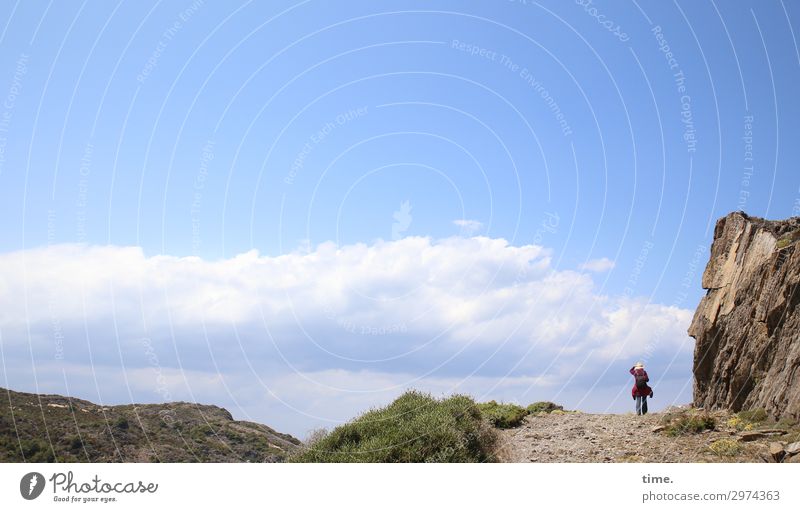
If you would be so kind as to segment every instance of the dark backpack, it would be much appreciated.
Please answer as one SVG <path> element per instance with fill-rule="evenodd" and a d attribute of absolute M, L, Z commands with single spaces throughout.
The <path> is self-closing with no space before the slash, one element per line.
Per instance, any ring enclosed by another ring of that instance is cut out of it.
<path fill-rule="evenodd" d="M 647 387 L 648 377 L 643 373 L 639 374 L 635 374 L 635 384 L 637 389 L 642 391 L 646 389 Z"/>

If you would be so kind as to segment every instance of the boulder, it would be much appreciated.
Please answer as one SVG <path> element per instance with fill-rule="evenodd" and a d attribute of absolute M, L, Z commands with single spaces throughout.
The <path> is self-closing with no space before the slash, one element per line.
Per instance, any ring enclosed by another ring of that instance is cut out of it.
<path fill-rule="evenodd" d="M 758 432 L 768 435 L 784 435 L 788 433 L 786 430 L 780 429 L 758 429 Z"/>
<path fill-rule="evenodd" d="M 765 434 L 755 431 L 750 432 L 744 432 L 739 435 L 739 441 L 746 442 L 753 441 L 765 437 Z"/>
<path fill-rule="evenodd" d="M 800 454 L 800 442 L 795 442 L 786 446 L 785 449 L 787 455 L 795 455 Z"/>
<path fill-rule="evenodd" d="M 785 454 L 784 448 L 782 444 L 777 442 L 773 442 L 769 444 L 769 449 L 770 457 L 776 462 L 781 462 Z"/>

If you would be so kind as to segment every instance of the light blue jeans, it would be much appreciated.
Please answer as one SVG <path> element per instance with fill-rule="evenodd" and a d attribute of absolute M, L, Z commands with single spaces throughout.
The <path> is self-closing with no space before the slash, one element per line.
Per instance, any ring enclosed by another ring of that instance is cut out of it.
<path fill-rule="evenodd" d="M 647 396 L 636 396 L 636 411 L 637 415 L 641 415 L 646 414 L 648 409 L 647 404 Z"/>

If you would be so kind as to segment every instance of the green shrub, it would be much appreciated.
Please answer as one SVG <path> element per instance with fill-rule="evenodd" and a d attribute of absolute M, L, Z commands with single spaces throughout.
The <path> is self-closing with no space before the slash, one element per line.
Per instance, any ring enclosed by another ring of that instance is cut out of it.
<path fill-rule="evenodd" d="M 213 435 L 214 431 L 212 427 L 206 424 L 198 425 L 190 429 L 189 436 L 196 440 L 201 441 Z"/>
<path fill-rule="evenodd" d="M 324 428 L 318 428 L 310 431 L 306 437 L 305 441 L 304 441 L 306 445 L 312 445 L 320 441 L 329 435 L 329 431 Z"/>
<path fill-rule="evenodd" d="M 752 409 L 754 410 L 741 411 L 737 415 L 741 420 L 747 423 L 759 423 L 767 420 L 768 416 L 764 409 Z"/>
<path fill-rule="evenodd" d="M 224 432 L 227 439 L 233 442 L 240 443 L 245 442 L 245 437 L 240 433 L 232 429 L 228 429 Z"/>
<path fill-rule="evenodd" d="M 124 417 L 119 417 L 115 423 L 115 427 L 118 429 L 122 430 L 126 430 L 129 428 L 129 424 L 128 420 Z"/>
<path fill-rule="evenodd" d="M 563 411 L 563 406 L 547 401 L 540 401 L 528 405 L 527 410 L 528 414 L 533 414 L 542 412 L 545 413 L 550 413 L 556 410 L 560 410 Z"/>
<path fill-rule="evenodd" d="M 68 441 L 70 451 L 78 451 L 82 449 L 83 449 L 83 443 L 80 437 L 76 436 L 72 436 Z"/>
<path fill-rule="evenodd" d="M 527 410 L 518 405 L 514 404 L 497 403 L 496 401 L 492 401 L 478 404 L 478 408 L 485 419 L 492 425 L 498 428 L 512 428 L 520 425 L 525 416 L 528 414 Z"/>
<path fill-rule="evenodd" d="M 373 409 L 348 423 L 338 427 L 289 459 L 290 462 L 490 462 L 495 460 L 492 451 L 497 441 L 497 434 L 487 425 L 474 401 L 467 396 L 455 395 L 445 399 L 438 400 L 425 393 L 409 391 L 384 408 Z"/>
<path fill-rule="evenodd" d="M 778 249 L 782 249 L 786 247 L 800 239 L 800 228 L 792 232 L 787 234 L 782 238 L 777 241 L 776 246 Z"/>
<path fill-rule="evenodd" d="M 29 439 L 20 441 L 20 443 L 23 455 L 27 460 L 34 456 L 38 453 L 47 449 L 36 440 Z"/>
<path fill-rule="evenodd" d="M 729 457 L 737 455 L 741 450 L 741 445 L 736 439 L 721 439 L 711 443 L 709 446 L 710 451 L 718 456 Z"/>
<path fill-rule="evenodd" d="M 41 463 L 45 462 L 48 463 L 55 462 L 55 458 L 52 450 L 47 450 L 39 451 L 34 455 L 27 459 L 27 462 L 34 463 Z"/>
<path fill-rule="evenodd" d="M 666 427 L 664 432 L 669 435 L 676 436 L 686 434 L 700 433 L 706 430 L 712 430 L 716 427 L 716 422 L 714 418 L 706 413 L 694 412 L 681 412 L 676 414 L 668 414 L 664 416 L 663 423 Z"/>
<path fill-rule="evenodd" d="M 44 441 L 40 442 L 36 440 L 24 440 L 20 442 L 25 461 L 33 463 L 42 462 L 53 462 L 54 460 L 53 452 Z"/>

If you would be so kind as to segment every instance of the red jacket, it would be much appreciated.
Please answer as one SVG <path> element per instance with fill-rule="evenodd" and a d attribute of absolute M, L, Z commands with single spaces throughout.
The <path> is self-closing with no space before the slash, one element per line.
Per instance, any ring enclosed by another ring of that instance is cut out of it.
<path fill-rule="evenodd" d="M 649 377 L 647 376 L 647 372 L 642 368 L 634 368 L 636 367 L 630 369 L 630 373 L 634 376 L 634 384 L 632 390 L 632 397 L 635 398 L 638 396 L 648 396 L 652 393 L 652 389 L 649 386 L 645 385 L 645 389 L 641 390 L 636 386 L 635 379 L 637 375 L 644 375 L 649 382 Z"/>

